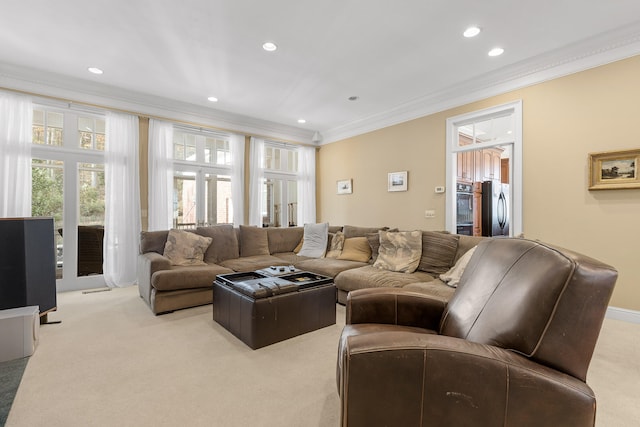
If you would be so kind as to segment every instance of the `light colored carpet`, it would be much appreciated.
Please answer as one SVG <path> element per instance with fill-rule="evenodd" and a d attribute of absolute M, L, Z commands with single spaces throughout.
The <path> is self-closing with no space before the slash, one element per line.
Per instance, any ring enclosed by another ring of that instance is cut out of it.
<path fill-rule="evenodd" d="M 136 287 L 95 293 L 68 292 L 58 295 L 58 311 L 49 315 L 49 320 L 63 320 L 60 325 L 41 325 L 39 345 L 29 362 L 7 421 L 6 427 L 47 426 L 277 426 L 338 426 L 339 404 L 335 383 L 335 363 L 338 337 L 344 324 L 344 307 L 338 306 L 336 325 L 253 351 L 212 320 L 212 306 L 204 306 L 155 317 L 138 296 Z M 640 413 L 637 399 L 640 394 L 640 325 L 607 319 L 587 378 L 598 397 L 598 427 L 637 426 Z"/>

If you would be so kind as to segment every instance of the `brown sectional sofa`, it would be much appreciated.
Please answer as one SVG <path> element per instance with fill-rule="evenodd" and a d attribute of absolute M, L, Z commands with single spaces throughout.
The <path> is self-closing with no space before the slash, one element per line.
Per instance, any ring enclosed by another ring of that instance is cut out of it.
<path fill-rule="evenodd" d="M 252 271 L 275 265 L 293 265 L 299 269 L 333 277 L 338 292 L 337 301 L 344 304 L 349 290 L 376 287 L 401 287 L 436 296 L 448 301 L 455 290 L 438 279 L 439 273 L 447 270 L 468 250 L 477 244 L 482 238 L 423 231 L 423 253 L 419 269 L 412 273 L 391 272 L 374 267 L 373 262 L 377 254 L 376 240 L 378 231 L 387 227 L 329 226 L 330 237 L 340 230 L 346 239 L 356 237 L 366 237 L 371 245 L 373 257 L 369 262 L 330 258 L 311 258 L 298 256 L 294 251 L 301 241 L 304 234 L 304 227 L 276 228 L 262 228 L 243 226 L 235 228 L 230 225 L 220 225 L 209 227 L 201 227 L 191 231 L 201 236 L 210 237 L 212 241 L 204 255 L 204 265 L 190 266 L 175 266 L 163 254 L 169 231 L 141 232 L 140 253 L 138 259 L 138 282 L 140 295 L 154 313 L 159 314 L 190 307 L 212 303 L 212 285 L 217 275 L 226 273 Z M 441 253 L 444 246 L 446 254 Z"/>

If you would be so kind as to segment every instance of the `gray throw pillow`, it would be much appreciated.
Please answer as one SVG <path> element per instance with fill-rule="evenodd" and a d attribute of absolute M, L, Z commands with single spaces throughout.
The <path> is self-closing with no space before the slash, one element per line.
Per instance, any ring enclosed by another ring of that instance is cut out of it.
<path fill-rule="evenodd" d="M 304 226 L 303 245 L 298 255 L 315 258 L 319 258 L 324 257 L 327 249 L 328 235 L 328 231 L 329 223 L 321 223 L 319 224 L 305 224 Z"/>

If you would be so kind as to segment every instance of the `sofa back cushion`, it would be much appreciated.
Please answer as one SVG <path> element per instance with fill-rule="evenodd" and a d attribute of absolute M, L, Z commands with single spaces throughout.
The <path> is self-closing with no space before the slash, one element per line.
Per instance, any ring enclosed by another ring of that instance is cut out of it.
<path fill-rule="evenodd" d="M 356 237 L 365 237 L 371 233 L 376 233 L 380 230 L 388 230 L 388 227 L 362 227 L 346 225 L 342 227 L 345 239 Z"/>
<path fill-rule="evenodd" d="M 140 239 L 139 252 L 142 254 L 149 252 L 155 252 L 161 255 L 163 254 L 165 245 L 169 231 L 170 230 L 163 230 L 161 231 L 142 231 L 140 234 Z"/>
<path fill-rule="evenodd" d="M 268 237 L 268 245 L 270 254 L 292 252 L 301 241 L 303 236 L 303 227 L 270 227 L 266 229 Z"/>
<path fill-rule="evenodd" d="M 204 261 L 208 264 L 214 264 L 229 259 L 235 259 L 239 257 L 239 245 L 236 233 L 233 226 L 229 224 L 224 224 L 207 227 L 198 227 L 195 232 L 202 236 L 212 238 L 212 242 L 205 254 Z"/>
<path fill-rule="evenodd" d="M 244 257 L 260 255 L 270 255 L 267 230 L 264 228 L 260 228 L 253 226 L 249 226 L 239 225 L 240 234 L 240 256 Z"/>
<path fill-rule="evenodd" d="M 458 246 L 458 242 L 459 236 L 455 234 L 451 234 L 443 232 L 422 231 L 422 254 L 418 270 L 437 275 L 447 272 L 454 264 Z"/>

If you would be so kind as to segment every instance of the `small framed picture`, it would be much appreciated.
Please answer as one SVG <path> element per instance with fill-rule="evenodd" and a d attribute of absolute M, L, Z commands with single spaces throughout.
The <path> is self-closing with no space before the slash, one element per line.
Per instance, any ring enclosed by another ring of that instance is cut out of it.
<path fill-rule="evenodd" d="M 589 159 L 590 173 L 589 190 L 622 189 L 629 189 L 640 188 L 640 180 L 638 176 L 638 161 L 640 158 L 640 149 L 635 150 L 613 151 L 594 153 L 589 153 Z"/>
<path fill-rule="evenodd" d="M 402 171 L 400 172 L 393 172 L 388 174 L 388 191 L 390 192 L 403 191 L 407 191 L 408 175 L 407 171 Z"/>
<path fill-rule="evenodd" d="M 352 192 L 352 179 L 346 179 L 344 180 L 338 180 L 337 183 L 337 194 L 351 194 Z"/>

